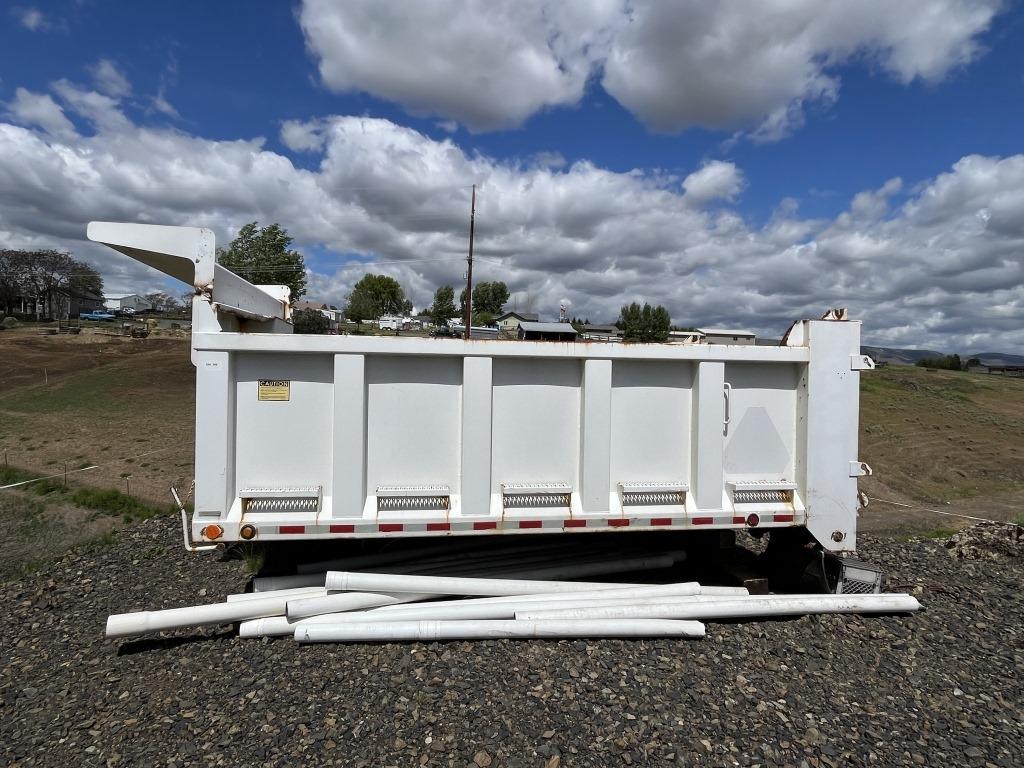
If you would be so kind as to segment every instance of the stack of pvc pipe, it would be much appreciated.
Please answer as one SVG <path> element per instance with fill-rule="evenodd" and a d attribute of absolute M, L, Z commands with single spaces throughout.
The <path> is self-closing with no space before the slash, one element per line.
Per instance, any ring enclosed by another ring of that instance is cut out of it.
<path fill-rule="evenodd" d="M 501 541 L 486 544 L 452 541 L 426 544 L 300 566 L 294 575 L 254 579 L 254 593 L 229 595 L 224 603 L 113 615 L 107 620 L 107 637 L 122 637 L 173 629 L 238 623 L 240 637 L 290 636 L 303 643 L 396 640 L 472 639 L 498 637 L 703 637 L 703 621 L 826 613 L 894 613 L 918 610 L 920 604 L 910 595 L 792 595 L 750 596 L 744 588 L 704 586 L 695 582 L 652 584 L 577 581 L 612 574 L 665 571 L 685 559 L 685 553 L 639 537 L 625 550 L 596 541 L 567 553 L 564 541 L 531 542 L 529 546 Z"/>
<path fill-rule="evenodd" d="M 322 587 L 301 587 L 262 593 L 229 596 L 225 603 L 110 616 L 107 625 L 108 637 L 121 637 L 161 630 L 240 622 L 240 637 L 292 636 L 301 643 L 470 639 L 509 637 L 702 637 L 706 631 L 702 620 L 742 619 L 827 613 L 898 613 L 918 610 L 918 600 L 907 594 L 857 595 L 784 595 L 750 596 L 744 588 L 710 587 L 691 582 L 656 585 L 337 571 L 328 571 Z"/>

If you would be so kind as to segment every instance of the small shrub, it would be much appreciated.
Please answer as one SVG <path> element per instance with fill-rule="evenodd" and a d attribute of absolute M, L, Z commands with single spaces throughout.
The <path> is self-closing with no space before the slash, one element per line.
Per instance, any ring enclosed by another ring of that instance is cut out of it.
<path fill-rule="evenodd" d="M 0 327 L 7 329 L 12 329 L 18 327 L 20 324 L 18 320 L 14 317 L 10 316 L 5 316 L 0 323 Z"/>
<path fill-rule="evenodd" d="M 241 550 L 242 558 L 248 571 L 254 574 L 259 572 L 262 568 L 265 562 L 265 551 L 262 546 L 253 544 L 243 544 Z"/>

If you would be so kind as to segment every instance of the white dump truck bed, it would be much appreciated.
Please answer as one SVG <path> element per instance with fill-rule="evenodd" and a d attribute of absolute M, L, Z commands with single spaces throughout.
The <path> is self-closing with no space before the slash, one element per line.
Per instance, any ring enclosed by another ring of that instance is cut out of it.
<path fill-rule="evenodd" d="M 801 321 L 793 325 L 780 346 L 568 343 L 290 334 L 288 301 L 279 286 L 252 286 L 214 264 L 213 234 L 200 229 L 93 223 L 88 235 L 178 278 L 190 278 L 197 291 L 193 306 L 193 361 L 197 369 L 196 479 L 192 537 L 207 541 L 323 539 L 337 537 L 432 536 L 604 531 L 803 527 L 828 551 L 852 551 L 856 545 L 857 477 L 869 471 L 857 458 L 859 371 L 874 365 L 859 353 L 860 323 L 844 320 Z"/>

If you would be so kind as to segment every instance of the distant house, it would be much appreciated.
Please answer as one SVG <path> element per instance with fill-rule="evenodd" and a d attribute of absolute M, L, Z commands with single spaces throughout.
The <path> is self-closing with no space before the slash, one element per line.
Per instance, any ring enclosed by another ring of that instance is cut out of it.
<path fill-rule="evenodd" d="M 74 318 L 84 312 L 89 312 L 102 309 L 104 308 L 104 298 L 90 292 L 67 290 L 68 302 L 68 317 Z"/>
<path fill-rule="evenodd" d="M 304 310 L 310 310 L 318 312 L 329 320 L 329 331 L 337 331 L 339 322 L 343 321 L 343 311 L 331 307 L 326 303 L 310 300 L 302 300 L 295 303 L 293 307 L 293 312 Z"/>
<path fill-rule="evenodd" d="M 518 336 L 519 340 L 533 340 L 574 342 L 578 335 L 574 327 L 568 323 L 534 322 L 520 322 Z"/>
<path fill-rule="evenodd" d="M 746 345 L 755 345 L 756 341 L 756 334 L 752 332 L 743 330 L 721 329 L 703 329 L 698 332 L 703 334 L 704 340 L 707 344 Z"/>
<path fill-rule="evenodd" d="M 608 342 L 621 342 L 625 332 L 614 325 L 592 325 L 588 324 L 583 326 L 580 336 L 581 340 L 589 341 Z"/>
<path fill-rule="evenodd" d="M 153 309 L 153 304 L 144 297 L 137 294 L 105 294 L 103 303 L 106 308 L 115 311 L 123 311 L 128 309 L 138 312 L 149 311 Z"/>
<path fill-rule="evenodd" d="M 1000 375 L 1012 377 L 1024 377 L 1024 366 L 1020 365 L 1007 365 L 1004 361 L 988 360 L 984 360 L 976 358 L 972 358 L 967 361 L 966 367 L 968 372 L 983 373 L 993 375 Z"/>
<path fill-rule="evenodd" d="M 669 343 L 684 344 L 692 344 L 705 342 L 706 337 L 704 332 L 696 330 L 685 331 L 681 330 L 670 330 L 668 339 Z M 713 342 L 716 343 L 724 343 L 722 342 Z"/>
<path fill-rule="evenodd" d="M 517 333 L 521 322 L 535 322 L 539 319 L 537 314 L 533 313 L 522 313 L 514 311 L 510 311 L 503 314 L 494 320 L 499 330 L 513 335 Z"/>

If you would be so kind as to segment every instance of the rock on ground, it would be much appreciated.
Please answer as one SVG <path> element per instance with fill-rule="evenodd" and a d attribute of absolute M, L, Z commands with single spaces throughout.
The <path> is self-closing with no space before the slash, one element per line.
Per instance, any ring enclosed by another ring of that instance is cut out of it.
<path fill-rule="evenodd" d="M 243 565 L 182 551 L 173 519 L 154 519 L 122 531 L 109 551 L 71 556 L 27 579 L 0 586 L 0 764 L 17 766 L 263 766 L 296 764 L 362 766 L 511 766 L 704 765 L 827 766 L 954 765 L 1015 767 L 1024 764 L 1024 616 L 1019 558 L 954 559 L 940 541 L 866 539 L 860 555 L 886 568 L 889 588 L 917 593 L 925 609 L 914 616 L 870 617 L 834 616 L 736 624 L 709 622 L 706 640 L 503 641 L 298 647 L 288 640 L 239 640 L 230 627 L 177 632 L 124 643 L 102 639 L 108 613 L 214 601 L 245 586 Z"/>

